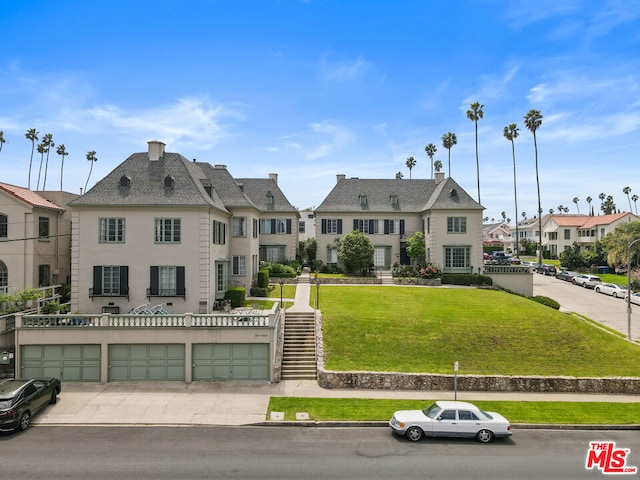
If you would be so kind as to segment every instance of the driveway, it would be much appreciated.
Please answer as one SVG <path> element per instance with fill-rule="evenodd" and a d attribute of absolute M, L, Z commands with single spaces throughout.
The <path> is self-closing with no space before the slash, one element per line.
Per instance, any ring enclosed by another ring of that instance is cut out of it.
<path fill-rule="evenodd" d="M 627 305 L 624 300 L 597 293 L 590 289 L 586 289 L 552 277 L 533 273 L 533 289 L 534 295 L 548 296 L 561 304 L 561 311 L 570 312 L 575 312 L 598 322 L 622 333 L 626 336 L 628 332 Z M 632 329 L 631 336 L 633 340 L 640 341 L 640 306 L 632 304 L 631 325 Z"/>

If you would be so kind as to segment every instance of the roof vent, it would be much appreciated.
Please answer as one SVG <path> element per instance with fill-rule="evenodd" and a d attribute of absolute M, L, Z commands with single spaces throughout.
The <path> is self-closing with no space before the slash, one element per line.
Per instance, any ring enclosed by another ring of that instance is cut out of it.
<path fill-rule="evenodd" d="M 457 190 L 454 188 L 450 190 L 450 196 L 453 197 L 457 197 Z"/>
<path fill-rule="evenodd" d="M 131 183 L 131 179 L 127 175 L 123 175 L 120 179 L 119 184 L 120 187 L 126 188 L 130 187 Z"/>
<path fill-rule="evenodd" d="M 175 182 L 174 178 L 170 176 L 166 176 L 164 180 L 164 184 L 165 188 L 173 188 L 175 183 Z"/>

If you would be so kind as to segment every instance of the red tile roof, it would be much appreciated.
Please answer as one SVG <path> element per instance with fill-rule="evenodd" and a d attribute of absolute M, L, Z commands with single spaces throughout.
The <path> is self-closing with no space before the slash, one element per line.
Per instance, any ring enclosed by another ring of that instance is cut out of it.
<path fill-rule="evenodd" d="M 620 213 L 606 215 L 596 216 L 589 217 L 587 221 L 579 227 L 582 229 L 589 229 L 599 225 L 607 225 L 612 223 L 628 215 L 636 216 L 628 212 L 624 212 Z"/>
<path fill-rule="evenodd" d="M 0 190 L 6 192 L 10 195 L 33 207 L 47 208 L 54 210 L 64 211 L 64 208 L 46 199 L 37 193 L 28 189 L 4 183 L 0 183 Z"/>

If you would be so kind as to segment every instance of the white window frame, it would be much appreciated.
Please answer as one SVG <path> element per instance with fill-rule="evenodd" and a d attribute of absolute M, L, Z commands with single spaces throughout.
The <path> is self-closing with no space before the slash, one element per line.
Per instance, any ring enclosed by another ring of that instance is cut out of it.
<path fill-rule="evenodd" d="M 447 233 L 463 234 L 467 234 L 467 217 L 447 217 Z"/>
<path fill-rule="evenodd" d="M 99 218 L 99 243 L 125 243 L 125 218 Z"/>
<path fill-rule="evenodd" d="M 233 237 L 247 237 L 247 217 L 233 217 Z"/>
<path fill-rule="evenodd" d="M 155 243 L 181 243 L 181 218 L 155 218 Z"/>

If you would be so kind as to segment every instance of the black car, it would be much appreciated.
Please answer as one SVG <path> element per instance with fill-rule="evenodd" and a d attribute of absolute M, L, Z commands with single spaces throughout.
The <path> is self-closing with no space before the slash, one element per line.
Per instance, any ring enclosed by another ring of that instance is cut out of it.
<path fill-rule="evenodd" d="M 56 404 L 57 396 L 61 390 L 60 380 L 56 378 L 40 378 L 27 380 L 10 379 L 0 382 L 0 431 L 24 430 L 29 426 L 32 416 L 49 404 Z"/>
<path fill-rule="evenodd" d="M 579 273 L 571 271 L 563 270 L 561 271 L 556 273 L 556 278 L 564 281 L 571 282 L 576 275 Z"/>
<path fill-rule="evenodd" d="M 556 270 L 555 266 L 547 264 L 537 264 L 533 267 L 533 271 L 547 276 L 555 276 L 556 274 Z"/>

